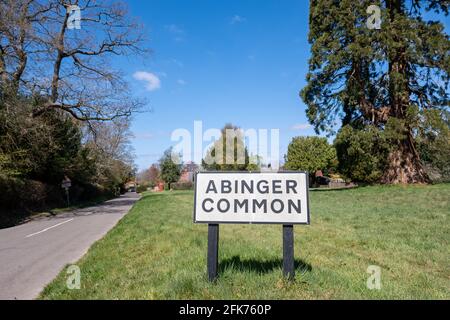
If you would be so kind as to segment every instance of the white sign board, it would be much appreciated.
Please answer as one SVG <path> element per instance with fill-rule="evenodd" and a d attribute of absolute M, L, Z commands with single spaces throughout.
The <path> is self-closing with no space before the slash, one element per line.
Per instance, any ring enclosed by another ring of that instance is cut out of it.
<path fill-rule="evenodd" d="M 308 174 L 303 172 L 257 173 L 234 172 L 200 172 L 196 174 L 195 187 L 194 222 L 215 224 L 222 223 L 254 223 L 277 224 L 309 224 Z"/>

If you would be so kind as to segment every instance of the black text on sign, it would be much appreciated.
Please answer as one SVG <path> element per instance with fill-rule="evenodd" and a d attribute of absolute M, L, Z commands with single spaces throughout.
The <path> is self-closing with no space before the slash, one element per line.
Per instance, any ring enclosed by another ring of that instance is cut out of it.
<path fill-rule="evenodd" d="M 216 172 L 199 172 L 196 177 L 196 188 L 194 212 L 194 222 L 199 223 L 262 223 L 285 224 L 309 224 L 308 181 L 308 174 L 303 172 L 263 173 L 246 173 L 234 172 L 230 173 Z"/>

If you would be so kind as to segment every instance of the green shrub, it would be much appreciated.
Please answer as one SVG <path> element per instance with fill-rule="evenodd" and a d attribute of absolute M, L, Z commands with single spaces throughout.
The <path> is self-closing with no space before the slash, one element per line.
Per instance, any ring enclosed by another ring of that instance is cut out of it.
<path fill-rule="evenodd" d="M 450 181 L 450 111 L 446 112 L 442 114 L 428 110 L 424 115 L 426 125 L 419 133 L 416 140 L 417 142 L 417 149 L 424 164 L 424 168 L 432 181 L 435 183 Z"/>
<path fill-rule="evenodd" d="M 59 185 L 53 185 L 39 181 L 21 178 L 7 176 L 0 174 L 0 228 L 5 227 L 12 226 L 18 223 L 28 216 L 33 212 L 38 212 L 60 207 L 65 207 L 67 204 L 65 190 Z M 89 184 L 82 184 L 72 181 L 72 186 L 69 190 L 70 200 L 70 205 L 76 205 L 88 201 L 112 198 L 113 194 L 111 190 L 104 188 L 99 185 Z"/>
<path fill-rule="evenodd" d="M 178 182 L 176 183 L 172 183 L 171 185 L 171 189 L 174 190 L 192 190 L 193 188 L 193 183 L 191 182 Z"/>
<path fill-rule="evenodd" d="M 54 203 L 51 204 L 59 204 L 62 200 L 62 194 L 60 190 L 56 191 L 49 185 L 38 181 L 26 179 L 10 177 L 0 176 L 0 207 L 7 209 L 14 209 L 37 210 L 44 208 L 49 203 L 48 196 L 52 193 Z"/>
<path fill-rule="evenodd" d="M 294 137 L 288 147 L 288 151 L 285 157 L 285 167 L 287 170 L 302 171 L 306 171 L 310 173 L 310 184 L 312 187 L 315 172 L 321 169 L 325 175 L 335 171 L 334 170 L 337 165 L 336 152 L 333 146 L 329 144 L 326 138 L 314 136 L 308 136 L 306 137 Z"/>
<path fill-rule="evenodd" d="M 138 185 L 136 189 L 137 193 L 141 193 L 147 191 L 150 186 L 147 184 L 142 184 Z"/>
<path fill-rule="evenodd" d="M 338 171 L 351 180 L 355 181 L 371 183 L 377 182 L 381 177 L 386 164 L 386 161 L 389 150 L 386 140 L 382 132 L 374 126 L 368 126 L 361 130 L 352 128 L 348 125 L 341 128 L 336 137 L 335 144 L 338 160 Z"/>

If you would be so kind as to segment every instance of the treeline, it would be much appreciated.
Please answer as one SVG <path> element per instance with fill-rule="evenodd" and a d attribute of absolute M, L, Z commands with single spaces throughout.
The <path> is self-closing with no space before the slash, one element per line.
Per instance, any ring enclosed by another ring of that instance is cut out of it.
<path fill-rule="evenodd" d="M 30 211 L 65 205 L 65 195 L 60 185 L 65 176 L 71 179 L 70 197 L 72 203 L 113 196 L 124 190 L 124 185 L 133 175 L 133 164 L 127 140 L 127 125 L 123 122 L 101 123 L 91 123 L 95 128 L 95 136 L 85 123 L 75 120 L 59 110 L 49 110 L 36 119 L 29 115 L 33 107 L 27 99 L 6 102 L 3 99 L 0 103 L 0 205 L 4 219 L 10 220 L 26 214 Z M 122 141 L 114 146 L 116 140 Z M 12 212 L 13 217 L 5 215 Z"/>
<path fill-rule="evenodd" d="M 388 165 L 388 155 L 392 148 L 387 139 L 377 129 L 369 127 L 365 130 L 354 130 L 349 126 L 344 126 L 337 135 L 333 143 L 329 143 L 327 138 L 314 136 L 296 137 L 292 139 L 285 157 L 284 169 L 308 171 L 312 179 L 316 171 L 321 171 L 323 175 L 339 177 L 348 182 L 354 182 L 366 184 L 382 183 L 382 177 Z M 445 133 L 437 135 L 433 132 L 418 134 L 418 150 L 423 166 L 432 183 L 450 182 L 450 147 L 449 143 L 450 131 L 443 126 L 441 131 Z"/>
<path fill-rule="evenodd" d="M 65 205 L 65 195 L 61 185 L 62 180 L 68 178 L 72 181 L 70 196 L 72 203 L 114 196 L 124 190 L 124 185 L 134 175 L 133 154 L 129 142 L 130 134 L 129 129 L 130 117 L 136 110 L 142 110 L 144 102 L 132 97 L 120 71 L 112 67 L 110 57 L 145 54 L 143 28 L 128 13 L 125 5 L 121 2 L 99 1 L 78 1 L 74 2 L 54 0 L 44 1 L 32 0 L 26 1 L 0 0 L 0 226 L 11 225 L 33 211 Z M 74 28 L 72 18 L 73 9 L 80 10 L 79 28 Z"/>
<path fill-rule="evenodd" d="M 321 185 L 326 180 L 330 181 L 353 182 L 365 184 L 375 184 L 383 182 L 382 177 L 388 165 L 388 155 L 394 146 L 390 144 L 385 132 L 382 132 L 376 128 L 368 126 L 364 129 L 357 130 L 349 126 L 344 126 L 339 131 L 331 144 L 326 137 L 312 136 L 299 136 L 292 139 L 284 156 L 284 161 L 279 170 L 306 171 L 310 174 L 310 185 Z M 140 191 L 144 191 L 155 186 L 163 181 L 166 189 L 176 189 L 180 187 L 192 188 L 192 184 L 177 185 L 182 171 L 193 173 L 198 170 L 211 171 L 249 171 L 272 170 L 269 165 L 263 163 L 264 159 L 257 155 L 250 155 L 241 128 L 227 123 L 222 130 L 221 136 L 207 152 L 202 160 L 201 166 L 191 163 L 180 164 L 181 155 L 173 154 L 171 148 L 165 151 L 158 164 L 153 164 L 149 169 L 141 171 L 138 176 Z M 422 165 L 431 182 L 436 183 L 450 181 L 450 133 L 448 117 L 441 117 L 436 111 L 433 123 L 424 130 L 416 132 L 417 151 L 420 157 Z M 222 159 L 215 157 L 221 155 Z M 218 153 L 220 147 L 222 152 Z"/>
<path fill-rule="evenodd" d="M 165 190 L 187 190 L 193 188 L 193 175 L 197 170 L 216 171 L 256 171 L 260 170 L 261 164 L 260 157 L 249 154 L 248 148 L 245 144 L 244 136 L 239 127 L 229 123 L 221 129 L 221 137 L 210 147 L 200 165 L 191 162 L 183 163 L 182 155 L 174 152 L 173 148 L 166 149 L 157 164 L 152 164 L 150 168 L 145 169 L 138 173 L 137 178 L 139 184 L 138 191 L 144 191 L 157 185 L 163 182 Z M 219 156 L 218 148 L 222 148 L 222 160 L 217 159 Z M 233 133 L 234 138 L 227 138 L 227 130 Z M 191 176 L 180 179 L 183 172 Z"/>
<path fill-rule="evenodd" d="M 183 172 L 189 172 L 193 173 L 199 169 L 198 165 L 191 162 L 183 164 L 180 163 L 181 158 L 177 155 L 173 155 L 173 149 L 169 147 L 163 154 L 157 163 L 151 165 L 150 168 L 140 171 L 137 175 L 138 186 L 137 191 L 142 192 L 152 189 L 157 186 L 161 186 L 166 190 L 188 190 L 193 188 L 193 177 L 185 177 L 185 181 L 180 181 Z"/>

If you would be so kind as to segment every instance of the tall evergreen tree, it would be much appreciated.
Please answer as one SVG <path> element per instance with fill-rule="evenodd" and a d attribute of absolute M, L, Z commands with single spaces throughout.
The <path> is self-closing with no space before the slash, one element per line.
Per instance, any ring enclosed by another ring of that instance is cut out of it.
<path fill-rule="evenodd" d="M 172 147 L 165 151 L 163 155 L 159 161 L 160 173 L 161 178 L 164 182 L 168 184 L 169 190 L 171 187 L 171 183 L 177 182 L 179 180 L 181 173 L 181 169 L 180 158 L 174 158 L 179 156 L 175 154 L 174 155 Z"/>
<path fill-rule="evenodd" d="M 212 171 L 257 171 L 259 166 L 254 163 L 250 163 L 250 159 L 248 150 L 245 144 L 245 139 L 242 131 L 238 127 L 231 124 L 226 124 L 221 133 L 221 136 L 208 151 L 204 159 L 202 159 L 202 167 L 207 170 Z"/>
<path fill-rule="evenodd" d="M 432 10 L 434 14 L 448 15 L 449 1 L 391 0 L 374 1 L 358 0 L 310 0 L 309 38 L 312 54 L 310 61 L 306 87 L 301 91 L 301 97 L 307 105 L 307 115 L 317 132 L 335 133 L 336 127 L 342 124 L 361 130 L 370 125 L 375 126 L 389 140 L 391 147 L 388 157 L 387 166 L 381 179 L 385 183 L 427 183 L 429 179 L 423 168 L 416 146 L 418 133 L 424 124 L 429 110 L 434 110 L 443 114 L 449 106 L 450 52 L 450 41 L 442 23 L 424 19 L 430 16 L 427 12 Z M 369 28 L 367 21 L 372 18 L 373 12 L 368 11 L 369 5 L 377 5 L 380 9 L 381 28 Z"/>

